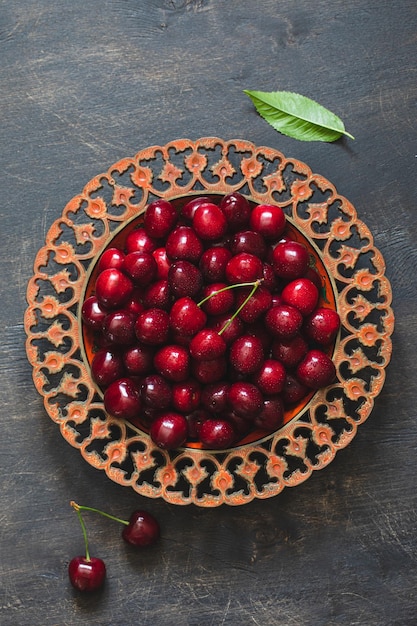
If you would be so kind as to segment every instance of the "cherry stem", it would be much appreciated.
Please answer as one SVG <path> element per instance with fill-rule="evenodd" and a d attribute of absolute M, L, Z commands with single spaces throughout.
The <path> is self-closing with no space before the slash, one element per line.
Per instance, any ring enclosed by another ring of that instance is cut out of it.
<path fill-rule="evenodd" d="M 221 293 L 235 288 L 242 287 L 255 287 L 256 291 L 257 286 L 261 283 L 263 279 L 259 279 L 251 282 L 238 283 L 226 286 L 222 288 L 211 293 L 199 302 L 196 306 L 200 307 L 207 301 L 213 297 Z M 243 305 L 239 308 L 239 312 L 249 298 L 253 295 L 254 291 L 248 296 Z"/>
<path fill-rule="evenodd" d="M 239 285 L 234 285 L 231 287 L 240 286 L 252 286 L 252 289 L 248 295 L 242 303 L 230 318 L 223 326 L 218 333 L 220 335 L 228 328 L 235 318 L 240 312 L 254 294 L 258 287 L 264 279 L 259 279 L 251 283 L 243 283 Z"/>
<path fill-rule="evenodd" d="M 81 526 L 85 544 L 85 557 L 87 561 L 91 560 L 89 551 L 89 547 L 87 533 L 85 524 L 83 518 L 79 509 L 74 507 L 78 516 L 79 521 Z"/>
<path fill-rule="evenodd" d="M 82 519 L 80 511 L 87 511 L 96 513 L 107 518 L 125 525 L 130 523 L 126 520 L 121 519 L 105 512 L 95 508 L 81 505 L 78 504 L 71 500 L 70 504 L 78 514 L 81 522 L 81 518 Z M 84 524 L 82 521 L 82 527 Z"/>

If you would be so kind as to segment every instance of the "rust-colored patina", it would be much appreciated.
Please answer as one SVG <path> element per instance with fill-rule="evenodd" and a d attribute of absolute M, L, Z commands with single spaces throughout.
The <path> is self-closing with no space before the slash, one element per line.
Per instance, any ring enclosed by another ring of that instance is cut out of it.
<path fill-rule="evenodd" d="M 210 137 L 194 141 L 183 139 L 145 149 L 132 158 L 123 159 L 89 182 L 81 193 L 70 201 L 48 232 L 45 245 L 38 251 L 27 293 L 28 307 L 25 314 L 26 346 L 36 388 L 43 397 L 47 413 L 58 424 L 65 439 L 80 451 L 84 459 L 119 484 L 131 487 L 142 495 L 180 505 L 193 504 L 205 507 L 246 504 L 255 498 L 266 498 L 279 494 L 285 487 L 299 485 L 316 470 L 325 467 L 355 436 L 358 426 L 367 419 L 382 388 L 391 354 L 394 317 L 391 305 L 391 287 L 385 275 L 384 261 L 367 226 L 358 219 L 355 208 L 322 176 L 315 174 L 302 162 L 284 157 L 279 151 L 242 140 L 225 140 Z M 91 341 L 80 320 L 80 306 L 92 285 L 98 256 L 110 242 L 121 241 L 136 224 L 149 202 L 158 197 L 175 201 L 186 195 L 226 194 L 238 190 L 256 203 L 275 203 L 283 208 L 296 238 L 308 243 L 312 260 L 322 277 L 323 285 L 322 299 L 336 308 L 341 318 L 341 332 L 331 352 L 338 372 L 336 382 L 327 388 L 319 391 L 287 415 L 283 427 L 272 434 L 256 433 L 233 449 L 216 453 L 191 445 L 174 452 L 166 452 L 156 447 L 145 432 L 129 423 L 116 420 L 105 413 L 100 392 L 92 382 L 89 366 L 93 349 Z"/>

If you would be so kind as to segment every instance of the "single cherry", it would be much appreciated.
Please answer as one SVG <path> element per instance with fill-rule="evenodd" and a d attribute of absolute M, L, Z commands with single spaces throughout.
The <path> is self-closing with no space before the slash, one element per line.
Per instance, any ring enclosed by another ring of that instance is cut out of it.
<path fill-rule="evenodd" d="M 150 435 L 155 444 L 162 449 L 169 450 L 175 449 L 184 444 L 187 438 L 188 430 L 187 419 L 180 413 L 172 411 L 168 411 L 161 414 L 152 422 L 150 430 Z"/>
<path fill-rule="evenodd" d="M 104 562 L 102 559 L 95 557 L 91 557 L 87 558 L 83 556 L 76 556 L 70 562 L 68 568 L 68 573 L 70 581 L 73 587 L 79 591 L 84 592 L 90 592 L 95 591 L 103 585 L 106 575 L 106 567 Z"/>
<path fill-rule="evenodd" d="M 168 201 L 163 199 L 157 199 L 148 205 L 144 217 L 144 229 L 149 236 L 156 239 L 165 238 L 176 225 L 178 218 L 177 212 L 173 205 Z"/>

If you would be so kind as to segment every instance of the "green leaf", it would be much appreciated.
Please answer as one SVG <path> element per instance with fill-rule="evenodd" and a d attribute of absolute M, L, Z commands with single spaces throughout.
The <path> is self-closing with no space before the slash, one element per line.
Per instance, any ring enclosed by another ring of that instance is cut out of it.
<path fill-rule="evenodd" d="M 243 90 L 250 97 L 258 113 L 276 130 L 290 137 L 303 141 L 321 141 L 332 142 L 344 135 L 354 139 L 352 135 L 347 132 L 341 119 L 333 113 L 313 100 L 297 93 L 283 91 L 267 92 Z"/>

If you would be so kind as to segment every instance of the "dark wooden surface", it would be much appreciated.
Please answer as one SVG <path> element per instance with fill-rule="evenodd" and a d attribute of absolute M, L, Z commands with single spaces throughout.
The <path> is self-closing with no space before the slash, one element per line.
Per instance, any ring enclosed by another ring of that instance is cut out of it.
<path fill-rule="evenodd" d="M 0 623 L 5 626 L 101 624 L 105 625 L 216 626 L 225 625 L 290 626 L 383 625 L 410 626 L 417 623 L 417 440 L 416 379 L 417 229 L 417 6 L 415 1 L 309 0 L 194 0 L 0 0 L 1 239 L 1 356 Z M 23 318 L 26 289 L 36 251 L 43 245 L 46 233 L 65 205 L 94 176 L 119 159 L 149 146 L 182 137 L 196 138 L 209 135 L 250 140 L 306 162 L 353 202 L 362 220 L 370 227 L 384 256 L 393 290 L 396 321 L 393 356 L 385 386 L 372 414 L 350 446 L 339 453 L 332 464 L 295 489 L 286 489 L 279 497 L 238 508 L 201 509 L 145 500 L 92 468 L 62 439 L 58 427 L 49 419 L 34 388 L 24 346 Z M 89 517 L 92 551 L 107 561 L 108 581 L 102 593 L 82 598 L 69 587 L 66 571 L 68 560 L 84 548 L 78 522 L 68 503 L 71 499 L 126 516 L 139 505 L 149 507 L 161 521 L 163 536 L 158 548 L 139 554 L 128 551 L 107 519 Z M 298 142 L 277 133 L 257 115 L 242 89 L 293 90 L 312 97 L 339 114 L 357 140 L 327 144 Z"/>

